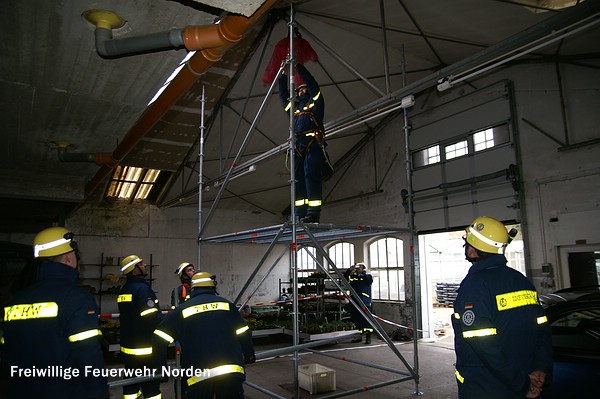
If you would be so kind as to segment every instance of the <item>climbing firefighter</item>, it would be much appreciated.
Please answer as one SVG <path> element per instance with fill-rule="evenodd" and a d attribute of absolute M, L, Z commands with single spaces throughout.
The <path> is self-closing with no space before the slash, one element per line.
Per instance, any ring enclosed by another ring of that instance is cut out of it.
<path fill-rule="evenodd" d="M 151 368 L 156 365 L 152 351 L 152 342 L 153 332 L 161 319 L 161 313 L 158 300 L 149 283 L 145 278 L 148 274 L 147 266 L 138 255 L 129 255 L 121 261 L 121 272 L 128 277 L 117 298 L 120 315 L 120 347 L 125 369 L 138 369 Z M 159 380 L 154 380 L 123 386 L 123 399 L 136 399 L 143 394 L 145 399 L 153 399 L 162 398 Z"/>
<path fill-rule="evenodd" d="M 372 275 L 366 272 L 366 267 L 364 263 L 358 263 L 352 266 L 344 272 L 344 276 L 354 290 L 359 296 L 362 302 L 357 304 L 363 311 L 366 307 L 370 313 L 371 309 L 371 287 L 373 280 Z M 365 344 L 371 344 L 371 333 L 373 332 L 373 328 L 363 315 L 354 305 L 350 304 L 350 316 L 352 321 L 355 325 L 360 335 L 365 335 Z M 358 338 L 351 342 L 362 342 L 362 337 Z"/>
<path fill-rule="evenodd" d="M 243 398 L 243 382 L 245 378 L 244 364 L 253 363 L 255 359 L 251 331 L 233 303 L 219 296 L 216 290 L 217 283 L 214 275 L 207 272 L 199 272 L 192 277 L 192 294 L 189 300 L 181 304 L 166 316 L 155 331 L 154 348 L 160 361 L 167 361 L 167 345 L 179 340 L 182 350 L 182 369 L 194 371 L 186 379 L 187 399 L 226 399 Z"/>
<path fill-rule="evenodd" d="M 465 243 L 465 257 L 472 265 L 460 286 L 454 308 L 452 322 L 455 336 L 456 374 L 460 399 L 500 399 L 535 398 L 539 396 L 544 385 L 550 382 L 552 373 L 552 355 L 551 332 L 544 310 L 539 304 L 536 289 L 524 275 L 508 266 L 504 253 L 507 246 L 517 234 L 516 228 L 508 231 L 501 222 L 491 217 L 482 216 L 476 219 L 466 228 Z"/>
<path fill-rule="evenodd" d="M 294 166 L 295 180 L 295 205 L 296 215 L 303 223 L 319 223 L 322 203 L 322 179 L 331 174 L 332 170 L 325 148 L 323 119 L 324 115 L 324 99 L 317 82 L 311 74 L 302 64 L 298 63 L 295 68 L 304 83 L 298 85 L 294 103 L 290 101 L 289 83 L 285 72 L 279 79 L 279 91 L 284 110 L 288 113 L 293 105 L 294 119 L 293 123 L 295 160 Z"/>
<path fill-rule="evenodd" d="M 178 275 L 181 282 L 181 285 L 173 289 L 171 296 L 171 309 L 173 309 L 190 298 L 191 292 L 191 280 L 192 276 L 196 273 L 194 265 L 188 262 L 182 262 L 177 268 L 174 273 Z"/>
<path fill-rule="evenodd" d="M 8 398 L 63 398 L 67 399 L 108 398 L 109 391 L 106 378 L 86 376 L 84 369 L 100 371 L 104 366 L 98 317 L 98 308 L 93 297 L 78 285 L 78 253 L 73 233 L 64 227 L 51 227 L 38 233 L 34 239 L 34 257 L 43 259 L 38 275 L 38 281 L 28 288 L 15 295 L 4 309 L 3 335 L 0 339 L 0 356 L 3 372 L 7 377 Z M 19 376 L 19 372 L 40 371 L 38 378 Z M 76 370 L 80 376 L 73 376 Z"/>

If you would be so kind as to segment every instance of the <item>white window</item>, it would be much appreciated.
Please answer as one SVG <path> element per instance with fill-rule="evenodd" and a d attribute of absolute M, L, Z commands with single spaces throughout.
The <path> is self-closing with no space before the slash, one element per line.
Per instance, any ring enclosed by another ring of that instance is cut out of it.
<path fill-rule="evenodd" d="M 440 153 L 439 146 L 437 145 L 426 149 L 427 155 L 427 165 L 432 164 L 440 162 Z"/>
<path fill-rule="evenodd" d="M 328 254 L 338 270 L 344 269 L 348 268 L 354 264 L 354 245 L 350 243 L 346 242 L 341 242 L 334 245 L 328 249 Z"/>
<path fill-rule="evenodd" d="M 298 277 L 307 277 L 316 272 L 318 267 L 315 259 L 316 247 L 302 247 L 297 254 L 297 259 Z"/>
<path fill-rule="evenodd" d="M 485 149 L 494 147 L 495 143 L 494 142 L 494 129 L 487 129 L 473 134 L 474 148 L 475 152 L 480 151 Z"/>
<path fill-rule="evenodd" d="M 445 154 L 446 160 L 448 160 L 462 156 L 467 155 L 468 153 L 468 146 L 467 139 L 459 142 L 449 145 L 445 147 Z"/>
<path fill-rule="evenodd" d="M 430 147 L 417 151 L 413 155 L 413 167 L 421 167 L 441 162 L 440 161 L 440 149 L 438 144 L 434 146 Z"/>
<path fill-rule="evenodd" d="M 520 234 L 506 247 L 505 256 L 507 258 L 508 266 L 520 272 L 524 275 L 526 275 L 524 247 L 524 243 Z M 521 232 L 520 225 L 506 225 L 507 229 L 515 228 Z"/>
<path fill-rule="evenodd" d="M 369 245 L 369 262 L 370 272 L 373 276 L 372 295 L 373 299 L 405 301 L 404 269 L 403 248 L 403 241 L 396 238 L 388 237 L 377 240 Z"/>

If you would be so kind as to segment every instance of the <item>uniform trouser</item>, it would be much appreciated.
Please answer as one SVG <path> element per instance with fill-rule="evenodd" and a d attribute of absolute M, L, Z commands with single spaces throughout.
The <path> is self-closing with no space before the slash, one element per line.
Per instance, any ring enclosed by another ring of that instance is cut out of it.
<path fill-rule="evenodd" d="M 320 216 L 322 196 L 322 175 L 325 162 L 325 158 L 323 150 L 319 142 L 315 137 L 308 136 L 297 136 L 295 140 L 295 146 L 296 150 L 295 155 L 295 200 L 319 201 L 318 205 L 312 206 L 307 203 L 303 205 L 295 207 L 297 217 L 302 218 L 308 215 Z"/>
<path fill-rule="evenodd" d="M 131 385 L 123 386 L 123 395 L 124 399 L 135 398 L 141 396 L 139 395 L 140 391 L 145 399 L 152 398 L 157 398 L 161 394 L 160 387 L 160 380 L 154 380 L 152 381 L 138 383 Z M 144 370 L 144 367 L 151 369 L 153 362 L 152 355 L 131 355 L 122 353 L 125 369 L 133 369 Z"/>
<path fill-rule="evenodd" d="M 373 331 L 372 327 L 365 317 L 354 305 L 350 304 L 350 316 L 351 320 L 355 325 L 357 329 L 361 334 L 365 332 L 371 332 Z M 359 306 L 365 306 L 371 311 L 371 303 L 360 303 Z"/>
<path fill-rule="evenodd" d="M 520 399 L 525 398 L 526 393 L 520 393 L 513 390 L 504 384 L 495 376 L 482 365 L 460 366 L 456 365 L 463 382 L 457 379 L 458 389 L 458 395 L 459 399 Z M 528 380 L 521 382 L 525 384 Z"/>
<path fill-rule="evenodd" d="M 244 399 L 243 383 L 244 379 L 239 373 L 231 373 L 226 375 L 210 378 L 201 382 L 199 382 L 188 387 L 187 395 L 187 399 Z"/>
<path fill-rule="evenodd" d="M 510 394 L 504 393 L 500 393 L 493 391 L 488 387 L 487 388 L 470 384 L 464 385 L 459 382 L 459 391 L 458 398 L 461 399 L 520 399 L 526 397 L 523 395 Z"/>

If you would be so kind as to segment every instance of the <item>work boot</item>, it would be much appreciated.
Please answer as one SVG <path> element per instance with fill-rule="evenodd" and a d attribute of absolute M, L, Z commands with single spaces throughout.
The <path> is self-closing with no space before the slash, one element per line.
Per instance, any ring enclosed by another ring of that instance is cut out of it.
<path fill-rule="evenodd" d="M 301 222 L 306 223 L 319 223 L 319 216 L 311 214 L 308 215 L 300 219 Z"/>
<path fill-rule="evenodd" d="M 371 344 L 371 332 L 366 332 L 365 337 L 365 344 Z"/>

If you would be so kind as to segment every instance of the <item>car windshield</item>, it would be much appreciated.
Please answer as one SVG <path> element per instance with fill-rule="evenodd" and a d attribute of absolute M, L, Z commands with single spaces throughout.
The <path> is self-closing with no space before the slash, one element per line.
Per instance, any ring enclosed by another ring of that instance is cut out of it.
<path fill-rule="evenodd" d="M 553 336 L 554 347 L 577 349 L 600 351 L 600 307 L 589 307 L 591 308 L 573 310 L 564 314 L 551 324 Z"/>

